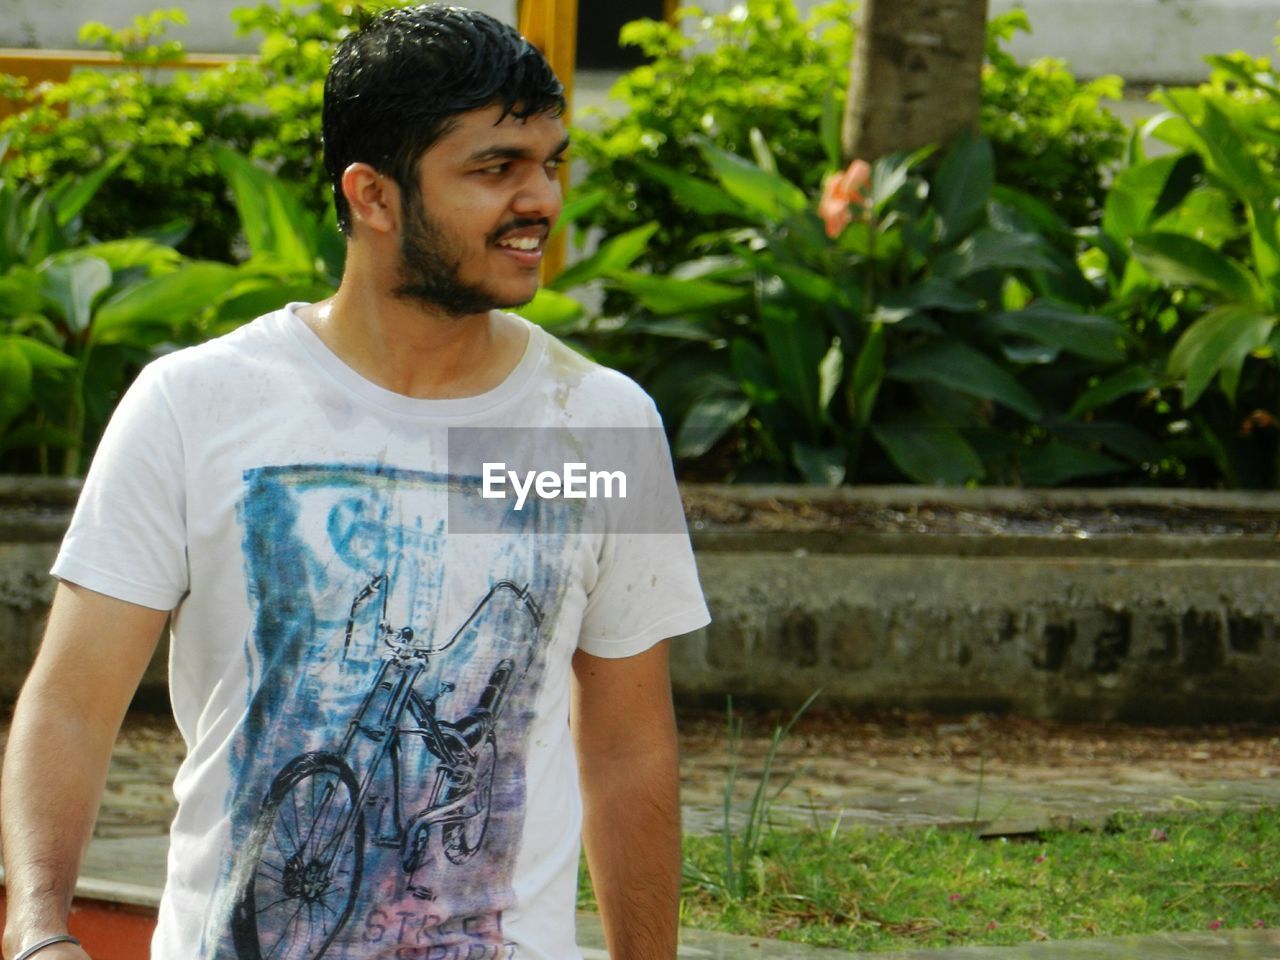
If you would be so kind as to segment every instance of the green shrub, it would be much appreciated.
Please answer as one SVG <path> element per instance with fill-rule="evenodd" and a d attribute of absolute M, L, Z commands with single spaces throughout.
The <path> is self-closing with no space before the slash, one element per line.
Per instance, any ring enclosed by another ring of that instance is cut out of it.
<path fill-rule="evenodd" d="M 639 47 L 651 61 L 622 77 L 612 92 L 626 110 L 584 125 L 576 134 L 575 151 L 589 168 L 580 192 L 595 199 L 577 221 L 612 237 L 649 222 L 660 224 L 643 260 L 658 272 L 692 256 L 699 235 L 729 223 L 708 214 L 694 219 L 673 203 L 654 166 L 705 177 L 709 172 L 692 138 L 702 135 L 732 154 L 750 152 L 749 130 L 759 130 L 782 176 L 812 193 L 838 161 L 838 125 L 849 77 L 854 4 L 841 2 L 819 5 L 804 19 L 797 14 L 793 0 L 747 0 L 744 12 L 705 16 L 695 7 L 680 11 L 687 29 L 645 19 L 625 26 L 622 41 Z M 1125 125 L 1101 107 L 1101 98 L 1120 95 L 1120 81 L 1111 77 L 1080 85 L 1058 60 L 1022 65 L 1002 49 L 1016 29 L 1028 29 L 1025 14 L 1017 12 L 994 18 L 988 26 L 988 64 L 984 71 L 981 127 L 994 147 L 999 181 L 1044 201 L 1069 223 L 1082 224 L 1097 218 L 1108 167 L 1120 160 L 1126 136 Z"/>
<path fill-rule="evenodd" d="M 371 10 L 391 5 L 390 0 L 375 0 L 355 9 L 337 0 L 285 3 L 237 10 L 233 15 L 242 34 L 262 33 L 257 61 L 245 58 L 216 69 L 182 70 L 167 76 L 155 65 L 183 59 L 182 44 L 165 38 L 169 25 L 186 21 L 180 10 L 163 11 L 137 18 L 133 27 L 118 31 L 92 22 L 81 29 L 82 44 L 121 54 L 124 68 L 77 70 L 67 82 L 23 90 L 31 106 L 0 124 L 0 135 L 8 136 L 12 152 L 8 162 L 13 175 L 41 186 L 65 175 L 86 175 L 114 154 L 128 147 L 127 161 L 85 212 L 85 227 L 98 237 L 113 238 L 161 228 L 181 236 L 179 249 L 189 255 L 228 261 L 235 259 L 238 222 L 213 152 L 217 143 L 228 146 L 297 184 L 304 202 L 318 217 L 332 202 L 321 159 L 320 110 L 324 78 L 334 42 Z M 22 86 L 10 77 L 6 89 L 16 93 Z"/>

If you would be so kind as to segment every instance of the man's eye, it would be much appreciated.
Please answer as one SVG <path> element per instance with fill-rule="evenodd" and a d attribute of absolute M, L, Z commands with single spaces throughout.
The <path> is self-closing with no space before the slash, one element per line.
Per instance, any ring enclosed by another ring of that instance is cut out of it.
<path fill-rule="evenodd" d="M 550 170 L 559 170 L 566 162 L 566 158 L 562 156 L 554 158 L 546 162 L 545 166 Z"/>
<path fill-rule="evenodd" d="M 505 174 L 509 168 L 509 163 L 499 163 L 481 169 L 481 173 L 498 175 Z"/>

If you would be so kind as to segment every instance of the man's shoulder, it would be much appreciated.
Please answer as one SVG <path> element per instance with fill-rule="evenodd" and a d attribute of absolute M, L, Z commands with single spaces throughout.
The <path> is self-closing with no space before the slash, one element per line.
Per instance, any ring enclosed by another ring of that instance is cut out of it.
<path fill-rule="evenodd" d="M 281 311 L 276 311 L 259 317 L 233 330 L 198 344 L 175 350 L 150 362 L 145 370 L 145 374 L 161 382 L 186 382 L 192 378 L 223 377 L 235 371 L 270 362 L 279 351 L 272 348 L 280 343 L 282 336 Z"/>
<path fill-rule="evenodd" d="M 653 425 L 657 416 L 655 404 L 643 387 L 624 373 L 601 364 L 545 331 L 534 334 L 545 338 L 546 361 L 543 375 L 551 381 L 566 403 L 578 409 L 579 414 L 604 421 L 599 425 Z"/>

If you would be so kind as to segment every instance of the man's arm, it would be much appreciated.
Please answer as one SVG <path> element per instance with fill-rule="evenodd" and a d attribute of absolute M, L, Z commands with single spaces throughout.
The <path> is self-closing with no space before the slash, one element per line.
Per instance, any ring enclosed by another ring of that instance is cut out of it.
<path fill-rule="evenodd" d="M 681 870 L 678 753 L 668 665 L 668 649 L 665 641 L 635 656 L 617 659 L 601 658 L 577 651 L 573 662 L 575 678 L 571 722 L 577 750 L 584 807 L 584 842 L 592 881 L 602 917 L 609 952 L 613 960 L 674 960 L 676 954 Z"/>
<path fill-rule="evenodd" d="M 7 742 L 0 785 L 0 832 L 3 838 L 7 915 L 2 944 L 8 958 L 44 938 L 67 932 L 67 918 L 76 880 L 101 797 L 114 740 L 132 696 L 153 653 L 168 614 L 121 601 L 75 586 L 59 583 L 42 645 L 18 701 Z M 83 951 L 67 943 L 40 950 L 39 960 L 71 960 L 86 957 Z"/>

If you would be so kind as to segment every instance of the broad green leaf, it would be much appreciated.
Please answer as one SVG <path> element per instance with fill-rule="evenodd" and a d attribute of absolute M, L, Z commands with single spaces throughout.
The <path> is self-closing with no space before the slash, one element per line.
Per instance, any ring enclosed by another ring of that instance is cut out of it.
<path fill-rule="evenodd" d="M 871 433 L 898 469 L 915 482 L 926 484 L 959 485 L 985 476 L 983 464 L 975 451 L 953 426 L 942 420 L 918 417 L 871 425 Z"/>
<path fill-rule="evenodd" d="M 750 410 L 751 402 L 746 396 L 739 395 L 715 395 L 702 397 L 694 403 L 681 425 L 674 444 L 675 455 L 680 458 L 693 458 L 703 455 L 715 445 L 728 431 L 741 422 Z"/>
<path fill-rule="evenodd" d="M 736 200 L 716 184 L 671 168 L 648 162 L 640 162 L 640 169 L 648 177 L 666 186 L 677 204 L 685 207 L 692 213 L 707 216 L 729 215 L 741 218 L 749 218 L 742 204 Z"/>
<path fill-rule="evenodd" d="M 843 447 L 820 447 L 798 441 L 792 444 L 792 460 L 806 483 L 831 487 L 837 486 L 843 481 L 846 470 L 845 464 L 846 452 Z"/>
<path fill-rule="evenodd" d="M 1158 380 L 1146 366 L 1135 365 L 1121 370 L 1102 379 L 1083 393 L 1075 402 L 1068 413 L 1068 417 L 1075 418 L 1100 408 L 1120 398 L 1136 393 L 1144 393 L 1158 386 Z"/>
<path fill-rule="evenodd" d="M 247 243 L 254 254 L 265 255 L 298 269 L 313 271 L 317 252 L 317 224 L 282 180 L 257 167 L 252 161 L 221 145 L 213 147 L 216 160 L 230 186 Z"/>
<path fill-rule="evenodd" d="M 664 277 L 627 271 L 609 273 L 608 278 L 610 283 L 632 294 L 650 311 L 661 316 L 682 313 L 689 313 L 726 306 L 740 302 L 750 295 L 744 288 L 705 280 L 676 280 Z"/>
<path fill-rule="evenodd" d="M 765 353 L 754 343 L 742 337 L 736 337 L 730 344 L 731 367 L 734 375 L 744 393 L 756 404 L 770 404 L 776 402 L 778 393 L 775 383 L 775 376 Z"/>
<path fill-rule="evenodd" d="M 979 300 L 964 291 L 953 282 L 937 276 L 930 276 L 914 286 L 888 292 L 881 299 L 879 305 L 888 310 L 904 310 L 909 313 L 921 310 L 940 310 L 958 313 L 974 312 L 980 308 Z"/>
<path fill-rule="evenodd" d="M 885 375 L 886 335 L 882 324 L 872 324 L 856 360 L 848 389 L 848 401 L 850 413 L 856 425 L 863 428 L 870 423 L 877 396 Z"/>
<path fill-rule="evenodd" d="M 1234 387 L 1246 357 L 1266 343 L 1277 322 L 1276 315 L 1260 313 L 1254 308 L 1243 305 L 1228 305 L 1217 309 L 1200 318 L 1187 329 L 1179 339 L 1170 355 L 1168 365 L 1171 373 L 1184 378 L 1183 393 L 1184 407 L 1192 407 L 1216 375 L 1222 374 L 1224 392 L 1234 399 Z"/>
<path fill-rule="evenodd" d="M 1127 335 L 1126 327 L 1114 320 L 1100 315 L 1079 313 L 1068 308 L 1044 303 L 1035 303 L 1022 310 L 993 314 L 985 324 L 1002 333 L 1022 337 L 1050 347 L 1060 348 L 1076 355 L 1106 363 L 1117 362 L 1124 358 L 1123 343 Z"/>
<path fill-rule="evenodd" d="M 41 279 L 33 268 L 20 264 L 15 264 L 0 279 L 0 317 L 11 317 L 40 311 L 44 301 L 41 292 Z"/>
<path fill-rule="evenodd" d="M 820 419 L 819 397 L 820 393 L 819 366 L 830 345 L 830 339 L 821 322 L 787 305 L 772 302 L 767 285 L 762 285 L 761 294 L 760 325 L 768 354 L 783 394 L 802 415 L 810 429 L 816 429 Z"/>
<path fill-rule="evenodd" d="M 541 327 L 552 329 L 564 327 L 577 323 L 584 316 L 585 310 L 575 299 L 554 289 L 542 287 L 537 292 L 533 300 L 519 308 L 520 315 Z"/>
<path fill-rule="evenodd" d="M 74 368 L 77 364 L 74 359 L 44 342 L 25 336 L 15 335 L 0 337 L 0 342 L 17 348 L 27 359 L 33 370 L 65 370 Z"/>
<path fill-rule="evenodd" d="M 91 334 L 94 343 L 129 343 L 131 328 L 157 326 L 172 330 L 178 329 L 227 293 L 241 276 L 236 269 L 228 265 L 212 262 L 190 261 L 176 271 L 153 277 L 120 291 L 102 304 L 94 318 Z"/>
<path fill-rule="evenodd" d="M 51 197 L 55 211 L 55 218 L 58 226 L 65 227 L 75 218 L 92 199 L 104 183 L 120 165 L 127 155 L 127 151 L 116 154 L 92 172 L 84 175 L 69 175 L 58 183 L 51 191 Z"/>
<path fill-rule="evenodd" d="M 1253 301 L 1260 293 L 1256 288 L 1256 282 L 1242 265 L 1207 245 L 1187 236 L 1170 233 L 1150 233 L 1134 237 L 1132 241 L 1134 255 L 1151 274 L 1168 284 L 1205 287 L 1236 300 Z"/>
<path fill-rule="evenodd" d="M 90 325 L 94 300 L 112 284 L 112 269 L 102 258 L 78 253 L 56 256 L 46 261 L 38 269 L 41 279 L 43 296 L 58 307 L 70 330 L 76 333 L 82 332 Z"/>
<path fill-rule="evenodd" d="M 552 231 L 553 235 L 559 232 L 597 209 L 609 199 L 610 195 L 609 190 L 599 189 L 583 193 L 574 193 L 565 201 L 558 219 Z"/>
<path fill-rule="evenodd" d="M 568 267 L 549 284 L 553 289 L 563 291 L 606 275 L 611 271 L 626 270 L 644 253 L 652 236 L 657 232 L 659 225 L 654 222 L 625 232 L 606 241 L 594 254 Z"/>
<path fill-rule="evenodd" d="M 938 258 L 934 266 L 934 275 L 947 279 L 959 280 L 990 269 L 1028 269 L 1055 272 L 1059 269 L 1042 238 L 1032 233 L 1011 233 L 983 227 L 966 239 L 954 250 Z"/>
<path fill-rule="evenodd" d="M 133 237 L 99 243 L 82 248 L 83 252 L 101 258 L 115 273 L 131 269 L 144 269 L 149 272 L 174 268 L 183 261 L 183 256 L 171 248 L 149 239 Z"/>
<path fill-rule="evenodd" d="M 696 141 L 708 164 L 725 190 L 750 210 L 770 221 L 780 221 L 790 214 L 805 209 L 810 201 L 801 189 L 781 176 L 767 172 L 749 161 L 722 149 L 707 139 L 699 137 Z"/>
<path fill-rule="evenodd" d="M 990 142 L 985 137 L 970 137 L 961 140 L 948 152 L 940 167 L 933 186 L 932 199 L 940 218 L 941 230 L 940 243 L 947 246 L 970 234 L 983 223 L 994 183 L 994 157 Z"/>
<path fill-rule="evenodd" d="M 927 344 L 901 357 L 889 367 L 888 376 L 899 381 L 936 383 L 966 394 L 1000 402 L 1031 420 L 1039 419 L 1042 411 L 1036 400 L 1011 374 L 974 348 L 955 340 L 943 340 Z"/>
<path fill-rule="evenodd" d="M 713 343 L 720 339 L 717 335 L 708 330 L 705 325 L 694 320 L 678 317 L 663 319 L 628 319 L 625 325 L 626 332 L 645 334 L 673 339 L 707 343 Z"/>
<path fill-rule="evenodd" d="M 1167 457 L 1170 451 L 1163 441 L 1147 434 L 1129 422 L 1092 420 L 1087 422 L 1065 423 L 1054 423 L 1051 431 L 1067 442 L 1093 447 L 1100 444 L 1123 459 L 1136 464 L 1158 462 Z"/>
<path fill-rule="evenodd" d="M 10 338 L 0 339 L 0 433 L 27 407 L 32 398 L 32 385 L 33 375 L 31 363 L 21 348 Z"/>
<path fill-rule="evenodd" d="M 1071 480 L 1117 472 L 1125 469 L 1124 463 L 1100 452 L 1066 443 L 1055 439 L 1050 440 L 1022 454 L 1019 458 L 1019 472 L 1022 483 L 1035 486 L 1056 486 Z"/>
<path fill-rule="evenodd" d="M 1127 169 L 1118 174 L 1107 194 L 1102 221 L 1102 230 L 1119 243 L 1146 229 L 1171 174 L 1181 158 L 1175 155 L 1168 155 Z"/>

